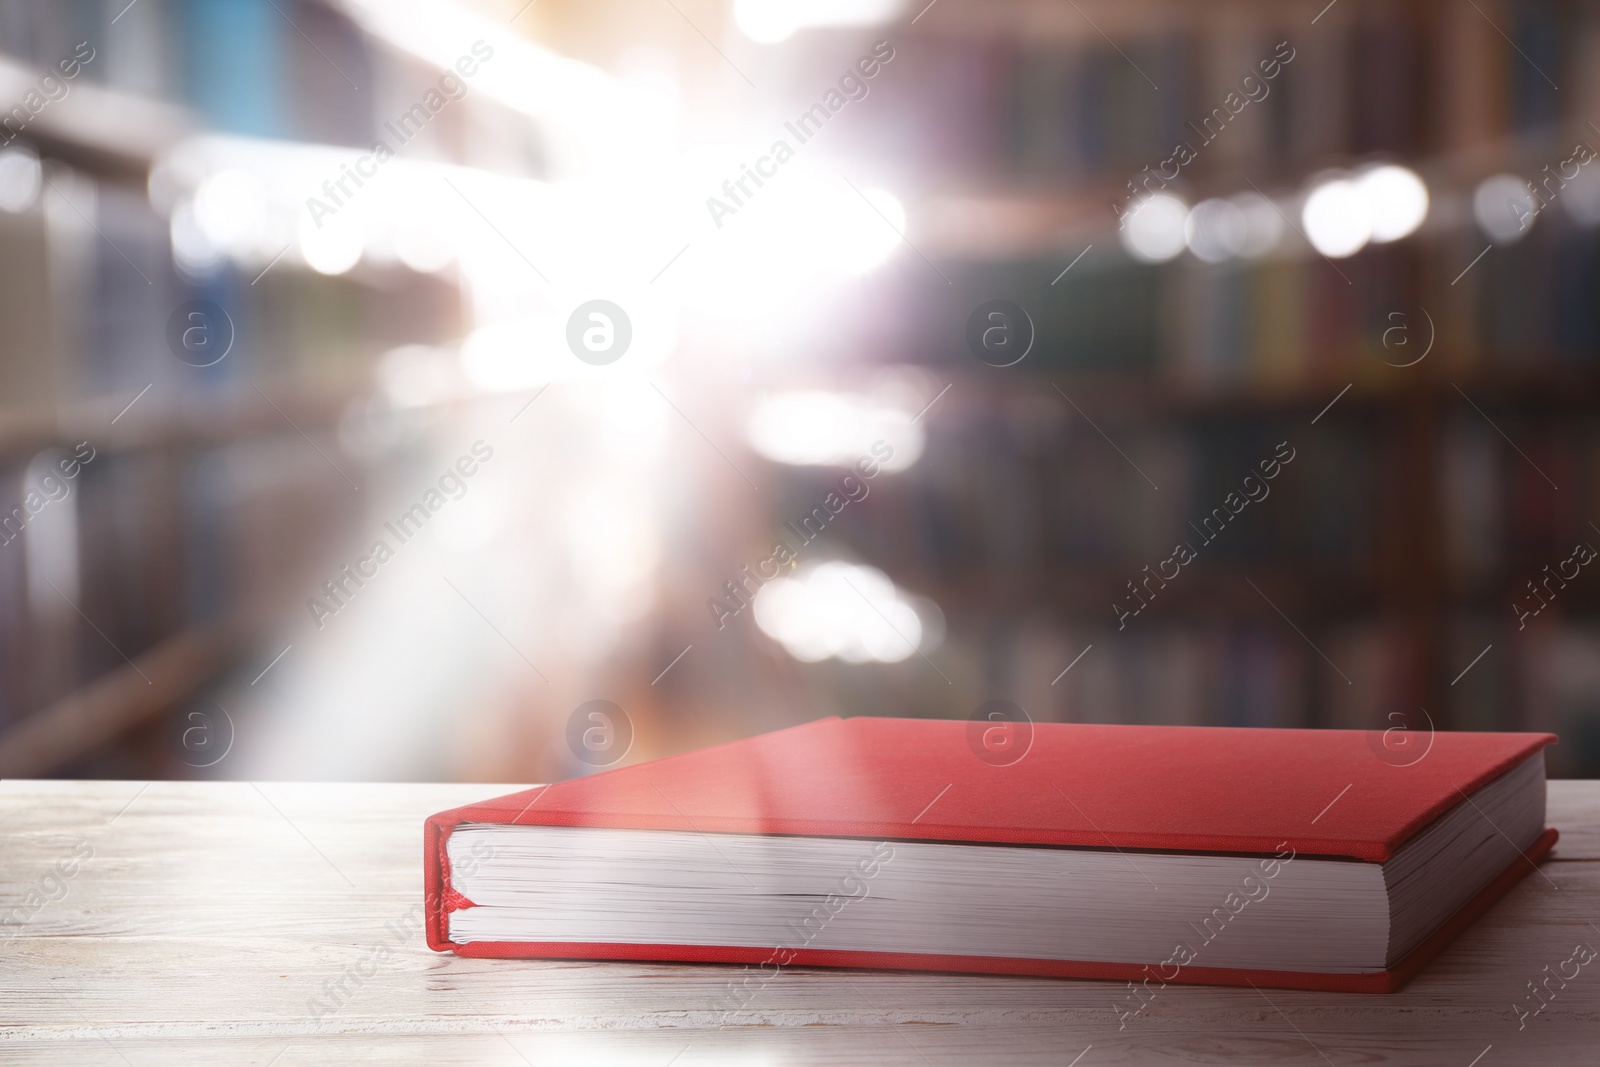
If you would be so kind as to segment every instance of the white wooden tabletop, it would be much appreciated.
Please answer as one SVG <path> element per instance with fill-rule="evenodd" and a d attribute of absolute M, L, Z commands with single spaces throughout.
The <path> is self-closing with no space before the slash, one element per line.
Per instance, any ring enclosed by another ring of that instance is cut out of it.
<path fill-rule="evenodd" d="M 0 1064 L 368 1064 L 456 1065 L 582 1064 L 693 1067 L 715 1064 L 1146 1064 L 1391 1064 L 1487 1067 L 1509 1064 L 1593 1064 L 1600 1060 L 1600 959 L 1575 965 L 1574 948 L 1600 949 L 1600 782 L 1551 782 L 1549 820 L 1563 835 L 1555 853 L 1400 993 L 1384 996 L 1168 986 L 1120 1031 L 1114 1005 L 1128 996 L 1123 983 L 787 968 L 767 984 L 731 1023 L 721 1012 L 734 966 L 463 959 L 427 950 L 420 929 L 422 819 L 429 813 L 512 790 L 491 785 L 68 782 L 0 781 Z M 1527 983 L 1577 968 L 1576 977 L 1553 979 L 1540 1013 Z M 342 978 L 347 998 L 330 995 Z"/>

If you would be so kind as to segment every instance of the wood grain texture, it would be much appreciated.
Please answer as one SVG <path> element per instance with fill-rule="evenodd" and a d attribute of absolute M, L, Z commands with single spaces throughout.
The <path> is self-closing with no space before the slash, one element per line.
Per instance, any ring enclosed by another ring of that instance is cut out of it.
<path fill-rule="evenodd" d="M 421 819 L 434 811 L 510 791 L 511 786 L 0 781 L 0 1061 L 9 1064 L 509 1064 L 583 1063 L 687 1067 L 711 1064 L 1014 1064 L 1146 1064 L 1473 1064 L 1593 1064 L 1600 1030 L 1600 958 L 1589 964 L 1520 1028 L 1512 1004 L 1532 1005 L 1525 983 L 1570 958 L 1575 944 L 1600 945 L 1600 782 L 1552 782 L 1549 821 L 1563 832 L 1555 853 L 1400 994 L 1380 996 L 1168 986 L 1120 1028 L 1113 1003 L 1127 1004 L 1126 985 L 1089 981 L 786 969 L 755 992 L 743 1014 L 726 1016 L 728 983 L 742 972 L 729 966 L 464 959 L 427 951 L 419 931 Z"/>

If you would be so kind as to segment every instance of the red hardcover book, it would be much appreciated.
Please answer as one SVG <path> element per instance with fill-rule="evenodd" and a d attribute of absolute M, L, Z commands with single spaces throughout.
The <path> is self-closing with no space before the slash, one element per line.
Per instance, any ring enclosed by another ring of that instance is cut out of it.
<path fill-rule="evenodd" d="M 862 719 L 832 719 L 526 791 L 433 815 L 424 826 L 426 933 L 430 947 L 469 956 L 699 961 L 889 968 L 1387 992 L 1402 985 L 1549 852 L 1558 834 L 1544 826 L 1543 734 L 1415 733 Z"/>

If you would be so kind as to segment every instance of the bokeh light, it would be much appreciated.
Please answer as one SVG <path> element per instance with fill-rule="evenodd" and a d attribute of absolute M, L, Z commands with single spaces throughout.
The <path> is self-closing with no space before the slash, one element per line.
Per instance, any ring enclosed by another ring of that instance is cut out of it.
<path fill-rule="evenodd" d="M 1340 178 L 1323 182 L 1314 188 L 1306 199 L 1302 212 L 1302 222 L 1308 238 L 1319 253 L 1332 258 L 1347 257 L 1362 249 L 1372 237 L 1373 223 L 1370 201 L 1353 182 Z"/>
<path fill-rule="evenodd" d="M 1150 263 L 1164 262 L 1177 256 L 1186 247 L 1185 230 L 1189 210 L 1187 204 L 1177 197 L 1163 193 L 1154 195 L 1133 206 L 1123 218 L 1119 235 L 1125 249 L 1138 259 Z"/>
<path fill-rule="evenodd" d="M 1524 179 L 1511 174 L 1500 174 L 1486 179 L 1477 187 L 1472 200 L 1474 216 L 1480 228 L 1496 244 L 1510 244 L 1520 240 L 1529 231 L 1541 210 L 1531 187 Z"/>
<path fill-rule="evenodd" d="M 778 578 L 761 587 L 754 602 L 756 620 L 763 632 L 783 645 L 789 654 L 805 662 L 816 662 L 832 657 L 852 663 L 872 662 L 897 663 L 917 653 L 924 638 L 924 623 L 910 600 L 880 571 L 871 567 L 836 561 L 803 570 L 795 578 Z"/>

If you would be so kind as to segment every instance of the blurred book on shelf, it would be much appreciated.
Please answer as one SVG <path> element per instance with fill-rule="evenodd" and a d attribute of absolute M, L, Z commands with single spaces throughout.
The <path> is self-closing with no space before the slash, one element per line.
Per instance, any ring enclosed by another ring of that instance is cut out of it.
<path fill-rule="evenodd" d="M 230 671 L 300 602 L 366 509 L 356 484 L 408 461 L 404 445 L 366 454 L 350 447 L 351 419 L 373 387 L 379 357 L 399 344 L 437 344 L 460 336 L 462 297 L 457 280 L 380 259 L 351 274 L 311 267 L 293 233 L 261 230 L 262 181 L 238 170 L 198 177 L 180 194 L 164 167 L 184 136 L 203 130 L 237 136 L 337 145 L 371 145 L 380 132 L 370 96 L 349 90 L 347 74 L 378 86 L 396 114 L 441 76 L 429 65 L 367 34 L 337 4 L 295 3 L 292 20 L 271 0 L 199 5 L 150 1 L 136 6 L 0 4 L 0 81 L 15 98 L 0 148 L 0 296 L 7 327 L 0 336 L 0 438 L 4 466 L 0 555 L 0 764 L 7 774 L 81 770 L 139 774 L 139 745 L 107 751 L 106 743 L 136 735 Z M 490 130 L 500 105 L 481 98 L 444 114 L 418 150 L 443 161 L 472 154 L 480 132 L 463 128 L 477 110 Z M 437 431 L 421 420 L 401 429 L 411 449 Z M 254 247 L 217 247 L 229 233 Z"/>
<path fill-rule="evenodd" d="M 1600 10 L 1593 5 L 1339 4 L 1310 27 L 1270 5 L 1235 4 L 1219 22 L 1162 2 L 1121 7 L 1100 36 L 1071 8 L 1003 4 L 986 15 L 933 12 L 892 36 L 895 73 L 848 131 L 850 151 L 916 192 L 908 233 L 942 278 L 911 257 L 859 295 L 830 336 L 835 389 L 861 391 L 864 363 L 917 365 L 949 392 L 927 418 L 926 454 L 845 523 L 840 554 L 866 561 L 939 606 L 949 624 L 938 663 L 973 660 L 982 695 L 1014 698 L 1040 719 L 1386 728 L 1392 712 L 1442 728 L 1557 729 L 1531 696 L 1555 651 L 1580 645 L 1597 603 L 1580 574 L 1536 626 L 1519 624 L 1518 597 L 1580 542 L 1596 543 L 1600 308 L 1589 296 L 1600 256 L 1600 172 L 1591 166 Z M 966 316 L 997 297 L 1027 310 L 1033 346 L 1018 366 L 984 367 L 963 342 Z M 1424 188 L 1420 210 L 1393 199 L 1358 236 L 1308 228 L 1307 200 L 1340 181 L 1339 195 Z M 1198 527 L 1281 441 L 1298 456 L 1223 532 Z M 1600 766 L 1600 751 L 1566 718 L 1558 774 Z M 1141 246 L 1136 216 L 1164 197 L 1178 201 L 1175 230 Z M 813 82 L 845 52 L 820 40 L 789 82 Z M 790 511 L 825 480 L 791 473 Z M 1158 579 L 1148 579 L 1186 541 L 1196 558 Z M 915 714 L 915 696 L 890 702 L 886 713 Z"/>
<path fill-rule="evenodd" d="M 961 718 L 988 699 L 1013 700 L 1038 720 L 1263 726 L 1557 731 L 1552 774 L 1600 774 L 1599 598 L 1577 546 L 1600 545 L 1600 127 L 1600 3 L 1345 0 L 1318 13 L 1253 0 L 1201 10 L 1169 0 L 946 4 L 828 26 L 826 13 L 772 41 L 746 21 L 759 4 L 703 4 L 693 36 L 669 7 L 647 15 L 621 1 L 387 3 L 371 0 L 142 1 L 0 5 L 0 437 L 0 773 L 188 774 L 155 735 L 192 698 L 238 695 L 259 773 L 467 775 L 535 780 L 590 770 L 561 733 L 572 707 L 601 694 L 631 707 L 642 759 L 837 713 Z M 579 364 L 562 344 L 569 314 L 597 297 L 626 305 L 636 348 L 613 366 Z M 430 488 L 444 510 L 383 580 L 343 576 Z M 997 367 L 968 347 L 972 315 L 998 300 L 1026 313 L 1026 357 Z M 438 478 L 479 439 L 499 457 L 457 502 Z M 764 150 L 817 107 L 828 114 L 763 183 Z M 737 213 L 701 210 L 738 184 Z M 460 753 L 437 741 L 459 719 Z"/>

